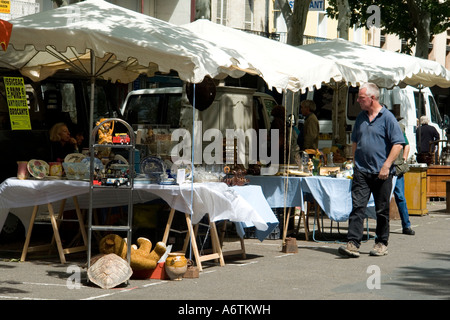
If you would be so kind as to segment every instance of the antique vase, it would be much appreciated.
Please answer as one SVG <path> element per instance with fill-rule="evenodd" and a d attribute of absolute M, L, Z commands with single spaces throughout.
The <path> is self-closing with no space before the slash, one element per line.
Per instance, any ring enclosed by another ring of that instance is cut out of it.
<path fill-rule="evenodd" d="M 186 273 L 187 269 L 187 260 L 184 255 L 184 253 L 169 253 L 167 258 L 165 262 L 165 270 L 167 274 L 171 280 L 182 280 L 183 275 Z"/>

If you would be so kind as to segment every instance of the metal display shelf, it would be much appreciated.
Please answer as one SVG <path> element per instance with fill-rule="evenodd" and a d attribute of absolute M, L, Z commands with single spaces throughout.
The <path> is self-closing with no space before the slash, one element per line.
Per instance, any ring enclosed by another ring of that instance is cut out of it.
<path fill-rule="evenodd" d="M 130 265 L 130 260 L 132 232 L 133 208 L 134 175 L 135 139 L 134 131 L 130 125 L 122 119 L 116 118 L 107 118 L 109 119 L 104 119 L 92 130 L 91 135 L 89 151 L 90 151 L 90 185 L 89 204 L 88 227 L 88 245 L 87 264 L 89 269 L 90 265 L 92 244 L 92 231 L 118 231 L 127 233 L 127 260 Z M 125 192 L 129 191 L 128 212 L 127 225 L 92 225 L 94 188 L 113 188 Z M 125 185 L 115 186 L 113 185 L 109 186 L 99 185 L 94 182 L 96 176 L 94 158 L 95 151 L 102 148 L 121 149 L 125 149 L 129 151 L 128 160 L 128 183 Z M 119 122 L 125 126 L 130 140 L 128 144 L 101 144 L 95 143 L 98 131 L 102 125 L 109 122 Z"/>

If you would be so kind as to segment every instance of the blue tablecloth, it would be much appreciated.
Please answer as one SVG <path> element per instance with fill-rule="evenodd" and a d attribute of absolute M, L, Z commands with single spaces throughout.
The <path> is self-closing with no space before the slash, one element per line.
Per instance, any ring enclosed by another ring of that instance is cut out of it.
<path fill-rule="evenodd" d="M 313 176 L 304 178 L 303 177 L 301 185 L 303 193 L 310 193 L 316 201 L 320 207 L 327 215 L 332 220 L 338 222 L 343 222 L 348 220 L 352 208 L 351 187 L 351 179 L 342 178 L 320 177 Z M 369 201 L 368 208 L 374 207 L 373 197 Z M 374 213 L 374 210 L 367 210 L 366 213 L 371 217 L 370 211 Z"/>
<path fill-rule="evenodd" d="M 268 203 L 271 208 L 278 208 L 303 206 L 303 195 L 301 185 L 301 177 L 297 177 L 291 176 L 287 177 L 283 176 L 246 176 L 246 177 L 251 185 L 258 185 L 262 187 L 262 191 Z"/>
<path fill-rule="evenodd" d="M 255 232 L 256 237 L 262 242 L 276 227 L 279 223 L 278 219 L 277 219 L 267 201 L 261 201 L 265 198 L 261 187 L 254 185 L 247 185 L 242 187 L 236 186 L 231 188 L 235 191 L 241 196 L 257 211 L 260 216 L 267 224 L 268 228 L 264 231 L 256 229 Z M 235 224 L 238 235 L 242 238 L 244 237 L 244 228 L 254 227 L 254 224 L 250 222 L 236 222 Z"/>
<path fill-rule="evenodd" d="M 313 177 L 303 177 L 301 185 L 303 194 L 309 193 L 312 195 L 321 208 L 332 221 L 341 222 L 347 221 L 352 209 L 351 187 L 352 179 L 311 176 Z M 372 194 L 366 207 L 366 216 L 372 219 L 376 219 L 375 205 Z M 391 198 L 392 196 L 397 178 L 394 175 L 392 183 Z"/>
<path fill-rule="evenodd" d="M 268 203 L 272 208 L 281 207 L 290 207 L 299 206 L 304 210 L 303 200 L 309 201 L 314 199 L 331 220 L 338 222 L 342 222 L 347 221 L 352 210 L 351 187 L 352 180 L 344 178 L 336 178 L 321 176 L 300 177 L 270 176 L 247 176 L 251 184 L 253 184 L 261 186 Z M 369 218 L 376 219 L 373 196 L 371 196 L 366 210 L 366 214 Z M 287 182 L 287 193 L 285 198 L 285 188 Z M 395 184 L 396 177 L 393 178 L 393 188 Z"/>

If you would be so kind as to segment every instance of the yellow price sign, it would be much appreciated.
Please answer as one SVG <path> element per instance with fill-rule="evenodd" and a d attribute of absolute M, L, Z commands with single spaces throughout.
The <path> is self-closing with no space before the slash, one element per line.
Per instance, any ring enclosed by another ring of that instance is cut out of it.
<path fill-rule="evenodd" d="M 9 111 L 11 126 L 11 130 L 31 130 L 31 124 L 28 107 L 25 86 L 23 78 L 19 77 L 4 77 L 4 82 L 7 100 Z"/>
<path fill-rule="evenodd" d="M 10 14 L 11 6 L 10 1 L 8 0 L 0 0 L 0 13 L 9 14 Z"/>

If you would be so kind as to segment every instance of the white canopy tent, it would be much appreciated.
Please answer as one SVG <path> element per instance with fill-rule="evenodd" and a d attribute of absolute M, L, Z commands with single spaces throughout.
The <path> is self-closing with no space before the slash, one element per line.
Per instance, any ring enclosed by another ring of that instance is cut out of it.
<path fill-rule="evenodd" d="M 423 86 L 427 87 L 438 86 L 444 88 L 450 87 L 450 71 L 437 62 L 379 48 L 341 39 L 331 40 L 300 46 L 301 49 L 332 61 L 336 62 L 346 84 L 353 86 L 357 86 L 365 82 L 372 82 L 376 84 L 381 88 L 391 88 L 395 86 L 403 87 L 408 85 L 418 87 L 419 91 Z M 418 104 L 422 103 L 421 98 Z"/>
<path fill-rule="evenodd" d="M 450 86 L 450 71 L 446 69 L 440 64 L 434 61 L 423 59 L 400 53 L 390 51 L 341 39 L 331 40 L 300 46 L 298 48 L 335 62 L 337 64 L 344 81 L 350 85 L 355 86 L 365 82 L 372 82 L 383 88 L 390 88 L 397 85 L 401 86 L 408 85 L 415 86 L 422 85 L 428 87 L 436 85 L 445 88 Z"/>
<path fill-rule="evenodd" d="M 114 5 L 102 0 L 88 0 L 71 5 L 11 20 L 13 27 L 8 50 L 0 53 L 0 67 L 19 69 L 36 80 L 40 80 L 63 68 L 75 69 L 88 75 L 116 81 L 129 82 L 144 72 L 150 75 L 155 71 L 166 72 L 176 69 L 181 79 L 193 83 L 200 83 L 206 75 L 213 78 L 227 75 L 241 77 L 246 72 L 256 72 L 235 50 L 225 49 L 198 37 L 184 28 Z M 91 53 L 96 57 L 97 67 L 93 73 L 91 70 Z"/>
<path fill-rule="evenodd" d="M 327 83 L 333 80 L 338 81 L 342 80 L 342 75 L 335 62 L 283 43 L 263 37 L 214 23 L 208 20 L 201 19 L 182 26 L 191 31 L 197 35 L 222 47 L 230 48 L 237 51 L 256 69 L 260 71 L 260 75 L 265 81 L 270 88 L 275 87 L 279 92 L 289 90 L 295 92 L 300 90 L 313 89 L 313 87 L 321 88 L 322 83 Z"/>

